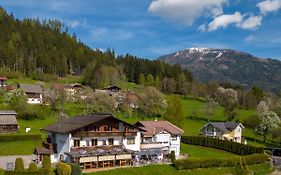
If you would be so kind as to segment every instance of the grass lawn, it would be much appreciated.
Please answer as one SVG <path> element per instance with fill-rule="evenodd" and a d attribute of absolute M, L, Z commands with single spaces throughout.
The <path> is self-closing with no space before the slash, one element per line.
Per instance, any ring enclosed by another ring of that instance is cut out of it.
<path fill-rule="evenodd" d="M 0 145 L 0 155 L 28 155 L 33 154 L 35 147 L 42 146 L 42 144 L 40 140 L 35 140 L 30 141 L 21 141 L 5 142 L 1 142 Z"/>
<path fill-rule="evenodd" d="M 184 170 L 177 170 L 173 167 L 170 165 L 152 165 L 143 167 L 126 168 L 122 168 L 109 171 L 105 171 L 92 173 L 87 175 L 140 175 L 155 175 L 153 174 L 162 175 L 187 175 L 185 174 L 192 175 L 231 175 L 235 170 L 235 168 L 212 168 L 204 169 Z M 269 165 L 265 164 L 260 164 L 262 165 L 255 165 L 249 166 L 249 169 L 255 173 L 255 175 L 266 175 L 273 171 L 272 170 Z"/>
<path fill-rule="evenodd" d="M 214 157 L 218 158 L 223 157 L 227 157 L 232 156 L 230 157 L 238 156 L 238 155 L 224 151 L 216 149 L 205 147 L 192 145 L 186 144 L 181 144 L 181 153 L 185 153 L 190 155 L 191 157 L 202 158 L 214 158 Z"/>

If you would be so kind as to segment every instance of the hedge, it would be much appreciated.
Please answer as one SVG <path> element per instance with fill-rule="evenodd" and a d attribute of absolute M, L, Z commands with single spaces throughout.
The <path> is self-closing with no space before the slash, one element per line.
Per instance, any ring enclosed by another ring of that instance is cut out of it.
<path fill-rule="evenodd" d="M 175 163 L 175 167 L 178 169 L 190 169 L 201 168 L 220 167 L 235 167 L 240 164 L 241 158 L 237 156 L 236 157 L 222 158 L 204 158 L 206 159 L 194 158 L 190 157 L 186 159 L 176 160 Z M 265 154 L 254 154 L 252 155 L 242 156 L 242 157 L 247 165 L 250 165 L 263 163 L 267 161 L 269 157 Z"/>
<path fill-rule="evenodd" d="M 265 148 L 261 147 L 250 146 L 238 143 L 225 140 L 215 139 L 217 138 L 211 138 L 199 136 L 182 136 L 181 141 L 182 142 L 187 144 L 196 145 L 202 146 L 209 147 L 222 150 L 240 155 L 246 155 L 255 154 L 264 153 L 264 149 Z"/>
<path fill-rule="evenodd" d="M 40 140 L 42 139 L 40 134 L 25 134 L 27 135 L 23 134 L 9 134 L 7 135 L 0 135 L 0 142 L 18 141 L 29 140 Z"/>

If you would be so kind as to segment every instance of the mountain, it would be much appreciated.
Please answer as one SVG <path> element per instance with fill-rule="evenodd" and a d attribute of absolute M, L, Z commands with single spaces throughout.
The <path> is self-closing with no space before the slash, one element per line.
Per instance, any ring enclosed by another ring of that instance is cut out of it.
<path fill-rule="evenodd" d="M 217 80 L 223 83 L 231 83 L 241 85 L 246 87 L 250 87 L 257 86 L 262 88 L 267 91 L 279 92 L 281 85 L 281 61 L 273 59 L 267 59 L 259 58 L 247 53 L 242 52 L 229 49 L 196 48 L 187 48 L 187 49 L 170 54 L 159 57 L 158 59 L 167 63 L 172 64 L 180 64 L 183 68 L 187 69 L 193 73 L 194 78 L 202 82 L 207 82 L 211 80 Z"/>

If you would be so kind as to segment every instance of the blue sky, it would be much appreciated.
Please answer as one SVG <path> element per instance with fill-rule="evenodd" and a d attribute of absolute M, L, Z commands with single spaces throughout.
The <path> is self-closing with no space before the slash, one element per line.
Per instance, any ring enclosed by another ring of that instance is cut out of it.
<path fill-rule="evenodd" d="M 103 49 L 114 48 L 116 53 L 121 54 L 129 53 L 140 57 L 153 59 L 159 56 L 189 47 L 229 48 L 244 51 L 260 57 L 281 59 L 281 0 L 85 0 L 81 1 L 75 0 L 47 0 L 43 1 L 33 0 L 0 0 L 0 5 L 8 11 L 13 13 L 15 17 L 21 19 L 27 17 L 46 19 L 58 19 L 70 27 L 70 32 L 75 33 L 79 39 L 91 47 Z"/>

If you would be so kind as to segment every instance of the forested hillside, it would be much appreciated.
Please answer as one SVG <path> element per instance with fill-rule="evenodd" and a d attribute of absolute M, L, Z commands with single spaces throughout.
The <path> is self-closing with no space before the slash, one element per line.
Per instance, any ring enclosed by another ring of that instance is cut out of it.
<path fill-rule="evenodd" d="M 34 78 L 42 77 L 42 75 L 60 76 L 63 77 L 68 74 L 76 75 L 80 75 L 85 72 L 84 84 L 90 85 L 93 87 L 100 87 L 112 84 L 119 79 L 132 82 L 139 83 L 140 77 L 148 78 L 153 81 L 151 85 L 154 85 L 156 80 L 158 85 L 163 78 L 170 78 L 173 82 L 177 81 L 180 74 L 183 74 L 185 80 L 191 81 L 192 79 L 190 72 L 183 70 L 177 65 L 172 66 L 158 61 L 152 61 L 138 58 L 128 54 L 125 56 L 120 55 L 116 56 L 113 49 L 109 49 L 104 52 L 90 48 L 77 39 L 75 34 L 70 34 L 67 27 L 57 20 L 50 20 L 26 19 L 20 20 L 14 17 L 13 14 L 8 14 L 4 9 L 0 7 L 0 72 L 1 76 L 5 76 L 13 78 L 19 75 Z M 89 71 L 83 71 L 87 66 Z M 107 75 L 117 75 L 108 77 Z"/>

